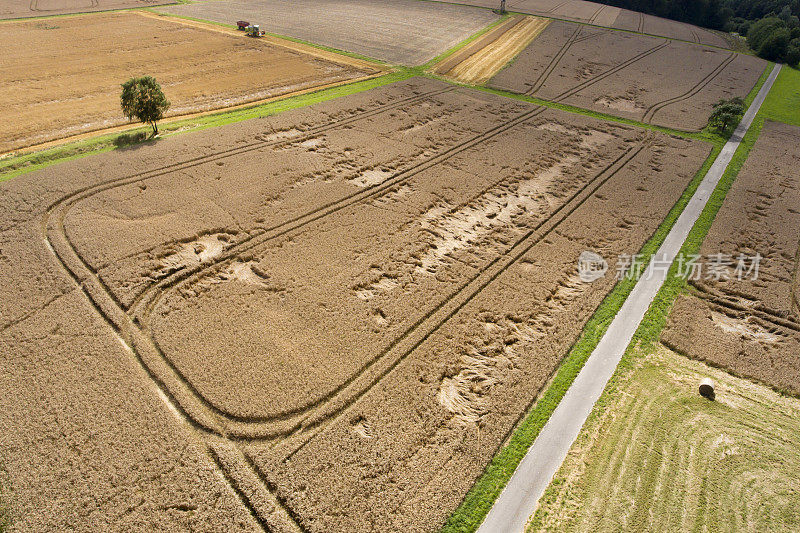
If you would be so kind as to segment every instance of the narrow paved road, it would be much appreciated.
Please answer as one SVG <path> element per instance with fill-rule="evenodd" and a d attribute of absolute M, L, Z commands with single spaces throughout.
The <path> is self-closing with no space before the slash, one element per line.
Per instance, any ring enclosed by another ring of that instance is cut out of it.
<path fill-rule="evenodd" d="M 479 533 L 522 532 L 529 517 L 535 510 L 537 503 L 565 458 L 570 448 L 614 372 L 649 306 L 666 278 L 666 269 L 653 267 L 652 262 L 627 299 L 577 377 L 527 453 L 479 529 Z M 780 65 L 776 65 L 731 138 L 726 144 L 656 254 L 660 264 L 662 259 L 672 263 L 728 165 L 780 71 Z"/>

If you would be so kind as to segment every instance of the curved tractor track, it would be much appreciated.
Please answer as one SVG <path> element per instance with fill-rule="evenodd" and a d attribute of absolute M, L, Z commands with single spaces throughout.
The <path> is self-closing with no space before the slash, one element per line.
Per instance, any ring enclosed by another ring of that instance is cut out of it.
<path fill-rule="evenodd" d="M 647 123 L 652 123 L 657 113 L 668 106 L 690 98 L 698 93 L 724 71 L 736 58 L 736 52 L 730 52 L 723 61 L 697 83 L 681 95 L 673 97 L 657 102 L 646 109 L 640 121 Z M 670 45 L 674 40 L 664 37 L 661 43 L 638 54 L 607 70 L 578 84 L 548 100 L 560 103 L 571 96 L 649 56 L 660 51 Z M 534 96 L 546 82 L 572 45 L 606 33 L 602 32 L 577 37 L 583 27 L 578 27 L 542 72 L 535 82 L 524 94 L 528 96 Z"/>
<path fill-rule="evenodd" d="M 302 531 L 301 521 L 277 494 L 274 485 L 240 447 L 246 442 L 283 440 L 304 445 L 312 435 L 340 415 L 394 369 L 436 331 L 563 221 L 642 151 L 650 142 L 651 134 L 644 134 L 639 143 L 629 148 L 596 175 L 591 181 L 560 204 L 549 217 L 528 231 L 407 329 L 386 348 L 325 398 L 301 408 L 264 418 L 238 417 L 225 412 L 207 400 L 166 356 L 150 334 L 149 321 L 152 311 L 165 294 L 223 267 L 244 251 L 251 250 L 345 208 L 387 194 L 417 174 L 543 113 L 547 108 L 536 107 L 482 133 L 430 157 L 418 165 L 397 173 L 382 183 L 367 188 L 268 228 L 256 230 L 213 261 L 180 271 L 146 288 L 130 306 L 125 306 L 99 276 L 98 272 L 78 252 L 65 231 L 64 220 L 70 209 L 79 202 L 101 192 L 219 159 L 238 155 L 267 146 L 281 146 L 410 103 L 456 89 L 447 87 L 389 103 L 309 130 L 296 137 L 277 141 L 262 140 L 84 188 L 63 197 L 49 206 L 42 219 L 43 236 L 47 247 L 151 380 L 160 396 L 181 421 L 198 431 L 206 447 L 206 453 L 219 468 L 227 482 L 264 530 L 285 529 Z"/>

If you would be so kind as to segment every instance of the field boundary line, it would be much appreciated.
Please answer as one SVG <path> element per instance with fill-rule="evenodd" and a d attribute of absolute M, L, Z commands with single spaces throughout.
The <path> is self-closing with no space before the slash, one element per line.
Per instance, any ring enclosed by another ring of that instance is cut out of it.
<path fill-rule="evenodd" d="M 667 272 L 655 269 L 652 260 L 641 278 L 635 286 L 562 399 L 538 435 L 478 530 L 480 532 L 524 530 L 525 525 L 564 459 L 620 362 L 644 317 L 667 277 Z M 656 253 L 671 262 L 675 259 L 731 161 L 780 71 L 779 65 L 770 75 L 731 137 L 721 151 Z"/>
<path fill-rule="evenodd" d="M 370 61 L 352 56 L 334 52 L 328 49 L 312 46 L 301 41 L 291 40 L 268 33 L 263 37 L 253 40 L 266 44 L 270 44 L 330 61 L 340 63 L 359 68 L 372 68 L 380 70 L 385 70 L 389 68 L 386 64 L 374 60 Z M 227 26 L 197 19 L 177 16 L 149 10 L 140 10 L 132 12 L 144 17 L 183 25 L 235 37 L 246 38 L 245 34 Z"/>

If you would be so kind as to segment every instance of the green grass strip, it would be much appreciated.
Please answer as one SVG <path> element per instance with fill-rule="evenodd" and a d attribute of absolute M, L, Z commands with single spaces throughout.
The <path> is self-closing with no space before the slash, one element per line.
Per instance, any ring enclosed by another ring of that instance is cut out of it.
<path fill-rule="evenodd" d="M 775 82 L 768 97 L 762 106 L 760 112 L 765 118 L 796 126 L 800 126 L 800 71 L 791 67 L 784 65 Z"/>
<path fill-rule="evenodd" d="M 664 283 L 652 302 L 624 354 L 615 372 L 589 418 L 590 421 L 599 414 L 617 392 L 625 374 L 634 368 L 638 358 L 651 354 L 655 349 L 668 316 L 677 297 L 687 289 L 687 280 L 678 274 L 678 265 L 676 261 L 672 266 Z M 765 122 L 771 115 L 770 107 L 781 107 L 785 93 L 774 86 L 734 155 L 730 163 L 690 232 L 679 253 L 685 256 L 697 254 L 738 174 L 748 157 L 759 136 Z M 541 498 L 543 502 L 554 502 L 559 493 L 559 484 L 555 478 L 554 483 L 549 486 Z M 530 530 L 534 530 L 542 524 L 543 518 L 537 510 L 532 520 Z"/>
<path fill-rule="evenodd" d="M 591 353 L 597 345 L 635 285 L 637 280 L 626 278 L 619 281 L 605 298 L 584 328 L 578 341 L 573 345 L 547 388 L 512 434 L 508 442 L 495 456 L 442 529 L 442 533 L 460 533 L 473 532 L 479 527 L 522 459 L 579 373 Z M 640 250 L 643 264 L 647 264 L 661 245 L 725 144 L 726 139 L 707 130 L 696 133 L 676 131 L 576 108 L 564 109 L 558 104 L 553 107 L 606 120 L 620 122 L 680 136 L 713 142 L 712 151 L 689 185 L 656 232 Z M 682 248 L 682 253 L 697 253 L 689 250 L 698 250 L 708 228 L 703 229 L 701 222 L 709 227 L 736 175 L 743 164 L 763 124 L 763 118 L 753 123 L 710 199 Z M 667 281 L 652 303 L 626 354 L 638 343 L 651 342 L 658 337 L 674 298 L 685 285 L 685 279 L 675 279 L 678 265 L 673 265 Z M 773 68 L 770 64 L 748 95 L 746 101 L 752 102 Z M 527 97 L 492 89 L 478 88 L 488 92 L 529 101 Z M 556 491 L 549 487 L 542 498 L 555 497 Z M 615 375 L 626 366 L 621 363 Z M 552 104 L 542 100 L 541 105 Z"/>
<path fill-rule="evenodd" d="M 509 441 L 492 460 L 482 475 L 468 493 L 462 503 L 442 528 L 442 533 L 471 532 L 477 529 L 545 424 L 582 368 L 584 364 L 604 334 L 635 285 L 635 280 L 626 278 L 619 281 L 605 298 L 584 328 L 581 335 L 559 367 L 551 383 L 529 411 L 511 437 Z M 691 182 L 652 237 L 641 248 L 640 253 L 645 263 L 655 254 L 697 188 L 720 151 L 723 143 L 716 142 L 710 154 Z"/>
<path fill-rule="evenodd" d="M 365 91 L 409 78 L 414 74 L 407 71 L 398 71 L 374 78 L 290 97 L 232 111 L 224 111 L 189 119 L 166 123 L 159 127 L 162 132 L 161 138 L 188 131 L 196 131 L 238 122 L 245 120 L 273 115 L 290 110 Z M 144 126 L 123 132 L 104 135 L 40 151 L 0 160 L 0 182 L 5 180 L 58 163 L 121 148 L 136 143 L 137 137 L 149 131 L 149 127 Z"/>
<path fill-rule="evenodd" d="M 446 51 L 430 60 L 419 67 L 424 70 L 429 68 L 447 58 L 490 31 L 511 17 L 511 15 L 507 13 L 498 19 Z"/>

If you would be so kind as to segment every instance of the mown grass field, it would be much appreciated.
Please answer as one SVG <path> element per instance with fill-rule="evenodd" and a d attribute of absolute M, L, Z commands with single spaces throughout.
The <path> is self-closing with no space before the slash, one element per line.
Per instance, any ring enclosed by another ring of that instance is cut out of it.
<path fill-rule="evenodd" d="M 800 403 L 763 387 L 685 358 L 660 347 L 653 353 L 639 351 L 637 362 L 618 383 L 618 392 L 609 399 L 601 415 L 592 419 L 582 433 L 531 524 L 528 531 L 797 531 L 800 526 L 800 422 Z M 710 402 L 696 394 L 697 382 L 710 374 L 717 383 L 717 401 Z"/>
<path fill-rule="evenodd" d="M 788 66 L 784 66 L 775 82 L 768 98 L 764 103 L 759 114 L 765 118 L 797 126 L 800 126 L 800 70 L 794 69 Z"/>

